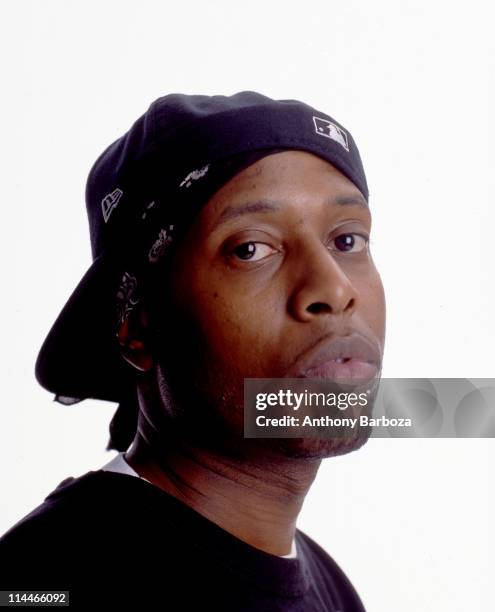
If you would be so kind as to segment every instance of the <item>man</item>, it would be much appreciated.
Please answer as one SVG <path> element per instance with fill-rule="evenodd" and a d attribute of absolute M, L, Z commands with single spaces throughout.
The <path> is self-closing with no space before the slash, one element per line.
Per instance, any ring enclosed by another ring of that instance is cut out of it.
<path fill-rule="evenodd" d="M 166 610 L 363 611 L 357 592 L 331 557 L 296 527 L 298 514 L 323 458 L 351 451 L 364 443 L 366 437 L 250 439 L 243 436 L 244 378 L 337 378 L 380 374 L 385 330 L 385 303 L 382 285 L 369 250 L 371 222 L 366 181 L 358 150 L 349 132 L 329 116 L 295 100 L 274 100 L 253 91 L 227 96 L 171 95 L 158 99 L 130 130 L 99 157 L 90 174 L 86 193 L 94 261 L 56 321 L 39 354 L 35 372 L 40 383 L 65 404 L 92 397 L 121 403 L 111 425 L 110 447 L 121 452 L 103 468 L 63 482 L 38 507 L 0 539 L 3 589 L 69 590 L 70 605 L 87 609 L 100 603 Z"/>

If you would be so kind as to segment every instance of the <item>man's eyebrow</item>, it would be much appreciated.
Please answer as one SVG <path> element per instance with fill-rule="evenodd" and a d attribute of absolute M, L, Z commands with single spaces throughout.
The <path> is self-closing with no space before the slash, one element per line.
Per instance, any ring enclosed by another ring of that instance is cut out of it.
<path fill-rule="evenodd" d="M 263 212 L 273 212 L 281 209 L 281 205 L 276 202 L 268 200 L 257 200 L 229 206 L 224 209 L 215 225 L 214 229 L 234 218 L 248 214 Z M 359 206 L 368 210 L 369 208 L 367 203 L 363 196 L 354 194 L 350 195 L 341 195 L 334 197 L 330 197 L 327 201 L 329 205 L 346 206 Z"/>
<path fill-rule="evenodd" d="M 369 209 L 368 204 L 364 197 L 359 194 L 354 194 L 350 195 L 341 195 L 331 199 L 330 202 L 331 203 L 341 206 L 356 205 L 364 208 Z"/>

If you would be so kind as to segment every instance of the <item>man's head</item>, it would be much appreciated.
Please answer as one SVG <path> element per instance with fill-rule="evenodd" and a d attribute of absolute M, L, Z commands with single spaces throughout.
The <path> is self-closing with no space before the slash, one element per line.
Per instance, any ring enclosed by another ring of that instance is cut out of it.
<path fill-rule="evenodd" d="M 193 422 L 186 430 L 199 439 L 246 448 L 252 443 L 240 440 L 243 378 L 286 376 L 328 375 L 336 368 L 355 377 L 371 369 L 354 363 L 321 366 L 321 360 L 338 357 L 349 350 L 380 366 L 384 331 L 384 294 L 366 244 L 370 224 L 367 181 L 358 149 L 352 135 L 332 117 L 296 99 L 276 100 L 251 90 L 227 96 L 172 94 L 156 99 L 123 136 L 106 148 L 91 169 L 85 190 L 93 261 L 55 321 L 38 354 L 35 370 L 37 380 L 63 404 L 94 398 L 120 403 L 110 426 L 111 436 L 108 448 L 127 449 L 136 426 L 136 374 L 142 406 L 153 406 L 153 419 L 142 410 L 141 420 L 155 428 L 166 413 L 173 424 Z M 288 441 L 282 450 L 288 453 L 318 454 L 318 449 Z M 320 453 L 341 452 L 362 442 L 354 439 Z M 170 423 L 157 429 L 160 433 L 174 430 Z"/>
<path fill-rule="evenodd" d="M 385 302 L 382 284 L 369 250 L 371 213 L 360 189 L 329 162 L 307 151 L 290 150 L 265 156 L 230 179 L 203 206 L 176 249 L 168 272 L 154 278 L 153 299 L 145 301 L 120 328 L 119 337 L 124 358 L 141 373 L 141 421 L 153 430 L 157 444 L 173 435 L 190 437 L 196 444 L 217 445 L 243 453 L 242 446 L 261 445 L 294 456 L 321 457 L 349 451 L 363 444 L 364 438 L 319 441 L 306 439 L 252 441 L 243 439 L 243 378 L 278 378 L 298 375 L 312 363 L 311 356 L 342 336 L 366 344 L 378 370 L 381 366 L 385 332 Z"/>

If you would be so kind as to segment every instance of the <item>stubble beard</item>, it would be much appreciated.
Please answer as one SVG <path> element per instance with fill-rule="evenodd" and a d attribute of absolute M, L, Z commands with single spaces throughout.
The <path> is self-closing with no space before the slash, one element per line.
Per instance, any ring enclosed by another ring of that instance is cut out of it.
<path fill-rule="evenodd" d="M 201 366 L 192 368 L 189 361 L 187 369 L 181 368 L 178 360 L 172 368 L 168 359 L 157 359 L 155 370 L 161 410 L 165 416 L 164 429 L 168 438 L 174 438 L 211 451 L 222 453 L 237 459 L 247 458 L 255 452 L 277 455 L 294 459 L 317 460 L 346 454 L 362 447 L 370 437 L 370 430 L 359 427 L 335 437 L 275 438 L 253 439 L 244 437 L 244 378 L 228 364 L 223 364 L 209 357 L 202 364 L 208 363 L 210 367 Z M 187 378 L 180 374 L 187 370 Z"/>

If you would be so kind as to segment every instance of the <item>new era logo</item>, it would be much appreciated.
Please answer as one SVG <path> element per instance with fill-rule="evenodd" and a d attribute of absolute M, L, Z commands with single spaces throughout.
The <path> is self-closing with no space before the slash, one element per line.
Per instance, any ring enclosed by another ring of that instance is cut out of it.
<path fill-rule="evenodd" d="M 337 142 L 344 147 L 346 151 L 349 151 L 349 147 L 347 134 L 344 130 L 333 123 L 326 119 L 314 116 L 313 119 L 315 128 L 315 132 L 319 135 L 329 138 Z"/>
<path fill-rule="evenodd" d="M 101 202 L 102 212 L 105 223 L 107 222 L 112 212 L 118 204 L 123 194 L 123 190 L 116 188 L 115 190 L 105 196 Z"/>

